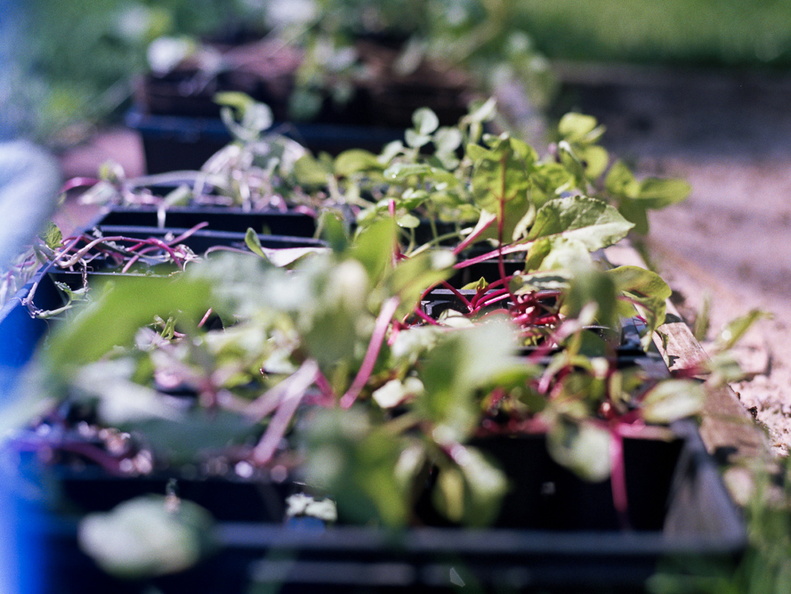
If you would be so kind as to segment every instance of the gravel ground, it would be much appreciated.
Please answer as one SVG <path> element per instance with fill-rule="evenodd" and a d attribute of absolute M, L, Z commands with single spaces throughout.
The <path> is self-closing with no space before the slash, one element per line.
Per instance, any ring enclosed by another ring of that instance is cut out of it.
<path fill-rule="evenodd" d="M 773 313 L 773 319 L 760 321 L 735 351 L 751 379 L 733 386 L 746 407 L 765 428 L 773 451 L 781 455 L 791 449 L 791 342 L 788 338 L 791 302 L 786 298 L 791 288 L 791 106 L 791 76 L 689 72 L 617 68 L 575 68 L 560 65 L 565 90 L 561 100 L 562 109 L 575 108 L 598 117 L 607 126 L 606 143 L 613 153 L 630 161 L 639 175 L 680 176 L 694 187 L 688 201 L 652 215 L 649 248 L 656 267 L 674 289 L 678 308 L 691 324 L 709 301 L 712 334 L 728 321 L 757 308 Z M 121 163 L 131 177 L 144 172 L 140 139 L 132 132 L 116 128 L 62 157 L 64 176 L 92 175 L 99 163 L 111 158 Z M 90 213 L 72 209 L 62 215 L 67 224 L 76 224 Z"/>

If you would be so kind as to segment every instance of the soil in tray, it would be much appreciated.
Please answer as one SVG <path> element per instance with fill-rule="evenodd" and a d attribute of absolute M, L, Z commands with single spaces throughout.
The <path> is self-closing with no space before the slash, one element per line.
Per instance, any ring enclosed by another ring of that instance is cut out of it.
<path fill-rule="evenodd" d="M 73 290 L 82 288 L 89 277 L 95 278 L 122 273 L 127 274 L 151 276 L 167 276 L 179 270 L 173 262 L 162 262 L 162 252 L 156 250 L 147 254 L 127 270 L 124 270 L 125 257 L 120 263 L 110 252 L 92 257 L 85 267 L 78 263 L 70 269 L 61 269 L 53 265 L 47 266 L 46 271 L 53 280 L 64 283 Z M 225 231 L 198 230 L 173 246 L 182 244 L 198 255 L 204 254 L 212 248 L 226 247 L 249 252 L 246 246 L 244 233 Z M 178 236 L 186 232 L 186 229 L 161 229 L 153 227 L 130 227 L 108 226 L 105 230 L 104 236 L 116 235 L 132 240 L 164 239 L 169 236 Z M 275 235 L 258 235 L 259 241 L 263 248 L 279 249 L 324 247 L 323 241 L 310 238 Z M 127 246 L 132 245 L 135 241 L 130 241 L 123 244 Z M 251 257 L 256 257 L 251 251 Z"/>

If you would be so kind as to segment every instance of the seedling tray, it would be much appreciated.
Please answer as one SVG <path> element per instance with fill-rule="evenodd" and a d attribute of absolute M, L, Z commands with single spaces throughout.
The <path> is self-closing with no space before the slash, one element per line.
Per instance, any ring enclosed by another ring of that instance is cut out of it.
<path fill-rule="evenodd" d="M 31 317 L 29 309 L 23 302 L 30 292 L 33 286 L 37 286 L 37 303 L 44 309 L 53 309 L 61 305 L 61 295 L 42 267 L 31 280 L 16 293 L 0 310 L 0 336 L 2 343 L 0 350 L 0 393 L 9 393 L 11 386 L 23 367 L 31 358 L 37 346 L 49 329 L 49 321 Z"/>
<path fill-rule="evenodd" d="M 291 211 L 244 211 L 238 207 L 168 207 L 163 213 L 163 219 L 160 223 L 160 213 L 156 207 L 144 206 L 112 207 L 102 212 L 89 226 L 98 226 L 107 233 L 114 232 L 119 228 L 142 227 L 156 228 L 163 227 L 182 229 L 190 229 L 202 223 L 208 223 L 206 230 L 245 233 L 249 227 L 259 234 L 312 238 L 316 231 L 316 219 L 308 214 Z"/>
<path fill-rule="evenodd" d="M 627 448 L 627 483 L 634 510 L 629 514 L 634 526 L 624 530 L 612 514 L 608 483 L 592 484 L 566 476 L 541 453 L 543 440 L 539 435 L 524 442 L 524 461 L 532 460 L 517 481 L 517 492 L 527 498 L 507 503 L 497 528 L 477 530 L 427 525 L 396 532 L 371 527 L 220 520 L 214 533 L 222 548 L 218 554 L 191 570 L 162 579 L 137 582 L 116 581 L 103 574 L 76 548 L 76 516 L 30 525 L 49 554 L 42 562 L 45 575 L 58 577 L 44 592 L 89 594 L 110 591 L 141 593 L 153 584 L 163 592 L 205 591 L 233 594 L 247 592 L 450 592 L 465 584 L 487 592 L 640 592 L 662 559 L 683 558 L 712 563 L 737 556 L 745 547 L 745 529 L 741 516 L 731 502 L 693 424 L 685 422 L 674 425 L 676 440 L 638 444 L 632 460 Z M 108 484 L 85 477 L 83 492 Z"/>

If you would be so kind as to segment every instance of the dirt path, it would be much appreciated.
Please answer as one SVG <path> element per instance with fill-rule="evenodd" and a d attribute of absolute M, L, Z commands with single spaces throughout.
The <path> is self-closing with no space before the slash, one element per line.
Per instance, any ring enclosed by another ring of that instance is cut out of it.
<path fill-rule="evenodd" d="M 760 321 L 736 351 L 745 368 L 755 377 L 733 386 L 746 406 L 766 429 L 775 453 L 785 453 L 791 446 L 791 303 L 787 296 L 791 293 L 791 77 L 619 70 L 567 73 L 575 86 L 577 107 L 596 116 L 608 127 L 607 144 L 616 154 L 631 159 L 640 175 L 666 175 L 684 177 L 694 188 L 688 201 L 652 215 L 650 246 L 656 265 L 681 298 L 680 309 L 690 322 L 701 311 L 707 298 L 711 299 L 711 326 L 716 331 L 726 322 L 755 308 L 772 312 L 775 319 Z"/>
<path fill-rule="evenodd" d="M 685 298 L 684 307 L 689 318 L 702 309 L 704 298 L 710 298 L 712 329 L 717 330 L 726 322 L 755 308 L 771 312 L 774 317 L 757 324 L 736 351 L 745 369 L 754 374 L 753 380 L 733 386 L 745 405 L 767 429 L 771 445 L 778 454 L 791 448 L 791 342 L 788 335 L 791 306 L 788 298 L 791 282 L 791 158 L 768 162 L 719 159 L 715 162 L 687 159 L 683 162 L 667 161 L 668 169 L 690 181 L 694 191 L 686 203 L 653 216 L 651 247 L 661 272 Z"/>

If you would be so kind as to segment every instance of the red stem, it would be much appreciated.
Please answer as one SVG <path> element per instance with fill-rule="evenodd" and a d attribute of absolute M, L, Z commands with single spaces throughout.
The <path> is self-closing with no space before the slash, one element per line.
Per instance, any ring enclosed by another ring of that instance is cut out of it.
<path fill-rule="evenodd" d="M 65 182 L 61 188 L 60 193 L 62 194 L 67 192 L 75 188 L 80 187 L 91 186 L 95 185 L 101 181 L 97 178 L 85 177 L 73 177 Z"/>
<path fill-rule="evenodd" d="M 347 391 L 342 397 L 340 402 L 341 408 L 348 408 L 352 406 L 362 389 L 369 379 L 374 367 L 380 350 L 385 338 L 387 330 L 400 302 L 397 297 L 391 297 L 384 302 L 378 317 L 364 358 L 356 377 Z"/>
<path fill-rule="evenodd" d="M 295 373 L 267 393 L 263 397 L 275 396 L 278 400 L 277 409 L 261 439 L 254 449 L 252 456 L 253 462 L 258 465 L 263 465 L 271 460 L 307 390 L 316 379 L 319 370 L 317 363 L 313 360 L 306 360 Z"/>
<path fill-rule="evenodd" d="M 614 426 L 610 431 L 611 440 L 610 443 L 611 473 L 611 483 L 613 502 L 614 507 L 622 529 L 626 530 L 630 529 L 630 524 L 628 510 L 628 499 L 626 481 L 623 444 L 623 437 Z"/>

